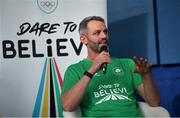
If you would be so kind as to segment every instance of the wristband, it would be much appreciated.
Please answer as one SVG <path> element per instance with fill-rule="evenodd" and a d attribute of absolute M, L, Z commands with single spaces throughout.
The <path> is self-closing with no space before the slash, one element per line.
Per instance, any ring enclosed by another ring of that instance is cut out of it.
<path fill-rule="evenodd" d="M 85 75 L 91 79 L 93 78 L 93 74 L 87 71 L 85 71 L 84 74 Z"/>

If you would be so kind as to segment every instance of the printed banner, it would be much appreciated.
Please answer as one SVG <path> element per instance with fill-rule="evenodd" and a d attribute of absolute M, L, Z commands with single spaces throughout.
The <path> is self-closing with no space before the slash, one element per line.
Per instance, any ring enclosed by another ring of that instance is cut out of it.
<path fill-rule="evenodd" d="M 80 21 L 85 17 L 92 15 L 99 15 L 106 19 L 106 0 L 0 0 L 0 116 L 13 116 L 18 117 L 22 116 L 26 117 L 53 116 L 62 116 L 62 109 L 60 97 L 64 73 L 66 69 L 69 65 L 77 62 L 81 59 L 86 58 L 86 47 L 81 44 L 79 40 L 78 27 Z"/>

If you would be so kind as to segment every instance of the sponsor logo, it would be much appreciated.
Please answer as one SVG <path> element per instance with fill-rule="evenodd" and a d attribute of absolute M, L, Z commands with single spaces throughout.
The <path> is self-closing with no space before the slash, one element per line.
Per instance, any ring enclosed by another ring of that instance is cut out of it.
<path fill-rule="evenodd" d="M 58 5 L 58 0 L 37 0 L 38 7 L 45 13 L 49 14 L 54 12 L 56 9 Z"/>

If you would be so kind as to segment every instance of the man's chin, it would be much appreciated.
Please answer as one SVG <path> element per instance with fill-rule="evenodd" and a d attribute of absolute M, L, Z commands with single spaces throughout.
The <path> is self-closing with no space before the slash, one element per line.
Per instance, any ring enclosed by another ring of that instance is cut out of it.
<path fill-rule="evenodd" d="M 99 49 L 100 49 L 104 46 L 108 47 L 108 44 L 101 44 L 99 45 Z"/>
<path fill-rule="evenodd" d="M 108 44 L 106 43 L 102 43 L 104 44 L 100 44 L 100 47 L 104 46 L 108 46 Z"/>
<path fill-rule="evenodd" d="M 98 49 L 99 53 L 103 51 L 108 51 L 108 45 L 106 44 L 103 44 L 99 45 L 99 51 Z"/>

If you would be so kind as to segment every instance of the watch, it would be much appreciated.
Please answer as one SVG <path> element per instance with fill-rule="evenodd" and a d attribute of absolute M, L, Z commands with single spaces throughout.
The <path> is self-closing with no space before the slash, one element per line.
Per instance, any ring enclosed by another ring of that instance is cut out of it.
<path fill-rule="evenodd" d="M 92 79 L 94 75 L 91 73 L 87 71 L 85 71 L 84 74 L 85 75 L 91 79 Z"/>

